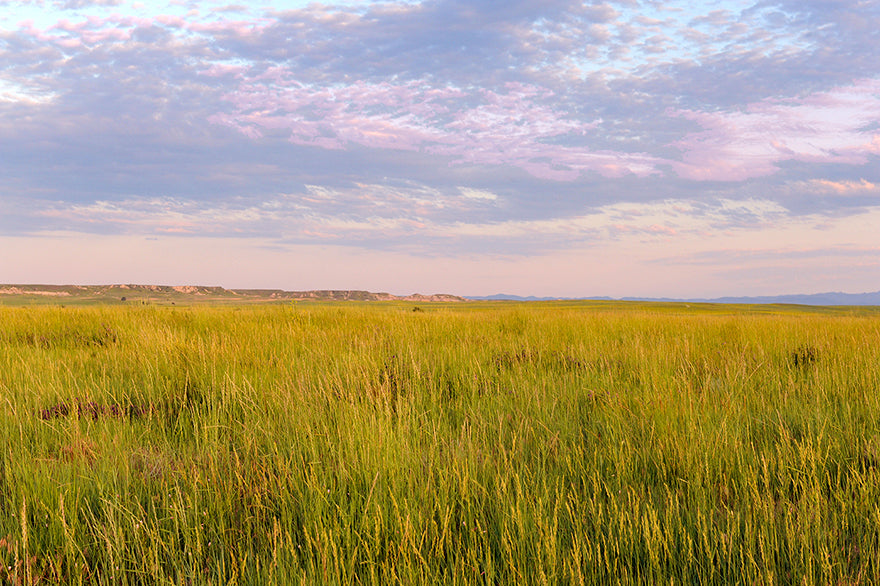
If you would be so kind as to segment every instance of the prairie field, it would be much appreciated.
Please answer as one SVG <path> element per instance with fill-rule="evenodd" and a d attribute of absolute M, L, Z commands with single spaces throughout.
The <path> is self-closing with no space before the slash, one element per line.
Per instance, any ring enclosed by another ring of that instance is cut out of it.
<path fill-rule="evenodd" d="M 376 303 L 221 305 L 0 306 L 0 584 L 880 584 L 880 309 L 815 308 L 588 302 L 426 304 Z"/>

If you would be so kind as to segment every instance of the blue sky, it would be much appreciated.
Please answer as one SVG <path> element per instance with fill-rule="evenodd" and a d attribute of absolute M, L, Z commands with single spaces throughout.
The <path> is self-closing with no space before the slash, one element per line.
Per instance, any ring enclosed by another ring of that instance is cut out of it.
<path fill-rule="evenodd" d="M 469 294 L 703 296 L 879 290 L 880 273 L 880 2 L 839 0 L 695 1 L 432 0 L 421 2 L 130 2 L 122 0 L 0 1 L 0 282 L 214 284 L 230 287 L 333 288 Z"/>

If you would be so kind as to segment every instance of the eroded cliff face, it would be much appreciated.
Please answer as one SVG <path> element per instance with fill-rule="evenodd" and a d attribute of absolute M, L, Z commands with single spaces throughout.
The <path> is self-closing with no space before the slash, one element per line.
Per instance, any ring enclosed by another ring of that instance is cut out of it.
<path fill-rule="evenodd" d="M 309 300 L 371 301 L 407 301 L 430 302 L 464 302 L 468 299 L 450 294 L 441 294 L 423 295 L 418 293 L 405 296 L 398 296 L 384 292 L 377 293 L 359 290 L 321 290 L 299 291 L 280 291 L 234 290 L 238 295 L 256 295 L 265 294 L 274 299 Z"/>
<path fill-rule="evenodd" d="M 29 289 L 18 286 L 0 286 L 0 295 L 34 295 L 54 297 L 70 296 L 70 293 L 66 291 L 57 291 L 41 289 Z"/>
<path fill-rule="evenodd" d="M 360 290 L 323 290 L 289 291 L 278 289 L 226 289 L 222 287 L 185 285 L 180 286 L 130 284 L 96 285 L 11 285 L 0 285 L 0 296 L 35 296 L 41 298 L 57 297 L 61 298 L 100 301 L 131 301 L 140 300 L 163 301 L 184 301 L 188 299 L 201 301 L 221 300 L 256 301 L 357 301 L 413 301 L 425 303 L 436 302 L 465 302 L 465 298 L 448 294 L 415 294 L 404 296 L 398 296 L 383 292 L 372 292 Z"/>

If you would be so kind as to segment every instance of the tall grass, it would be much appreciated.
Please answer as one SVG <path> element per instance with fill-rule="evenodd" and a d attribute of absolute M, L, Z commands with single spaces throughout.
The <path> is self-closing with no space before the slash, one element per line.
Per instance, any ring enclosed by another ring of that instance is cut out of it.
<path fill-rule="evenodd" d="M 0 308 L 0 583 L 133 584 L 478 584 L 749 583 L 866 584 L 880 582 L 880 323 L 877 314 L 753 313 L 744 310 L 601 304 L 432 306 L 416 312 L 404 303 L 338 306 Z"/>

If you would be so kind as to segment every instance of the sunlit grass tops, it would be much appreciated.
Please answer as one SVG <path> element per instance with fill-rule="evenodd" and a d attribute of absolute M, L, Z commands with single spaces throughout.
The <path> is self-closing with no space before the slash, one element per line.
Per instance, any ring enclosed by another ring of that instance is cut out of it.
<path fill-rule="evenodd" d="M 421 305 L 399 303 L 207 307 L 124 306 L 0 308 L 0 574 L 0 583 L 433 583 L 870 583 L 880 579 L 880 321 L 873 311 L 597 303 Z"/>

